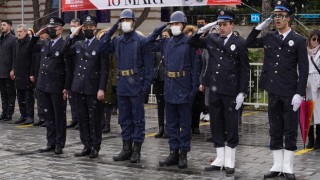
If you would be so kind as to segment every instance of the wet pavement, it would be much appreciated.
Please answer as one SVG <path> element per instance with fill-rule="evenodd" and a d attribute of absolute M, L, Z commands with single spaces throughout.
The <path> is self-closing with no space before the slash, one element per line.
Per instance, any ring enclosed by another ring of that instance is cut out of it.
<path fill-rule="evenodd" d="M 117 116 L 112 116 L 111 129 L 112 132 L 108 134 L 103 134 L 103 140 L 100 155 L 97 159 L 90 159 L 86 157 L 76 158 L 73 154 L 82 150 L 83 146 L 80 142 L 78 131 L 72 129 L 67 131 L 67 140 L 63 155 L 56 155 L 53 153 L 38 153 L 37 149 L 46 145 L 46 131 L 44 127 L 20 126 L 0 121 L 0 179 L 21 179 L 25 180 L 32 179 L 91 179 L 95 180 L 106 179 L 122 179 L 126 180 L 143 179 L 193 179 L 263 179 L 263 174 L 267 172 L 272 164 L 272 154 L 268 147 L 269 142 L 267 113 L 264 111 L 244 111 L 243 120 L 240 130 L 240 144 L 237 148 L 236 155 L 236 172 L 234 176 L 227 177 L 223 171 L 213 172 L 203 172 L 204 167 L 208 166 L 211 160 L 215 158 L 215 153 L 212 143 L 205 141 L 209 134 L 209 123 L 202 121 L 200 127 L 201 135 L 193 135 L 191 152 L 188 155 L 188 168 L 184 170 L 180 170 L 176 166 L 170 167 L 159 167 L 158 162 L 163 159 L 168 155 L 168 148 L 167 139 L 157 139 L 153 137 L 157 129 L 157 118 L 155 106 L 151 105 L 146 105 L 146 138 L 142 148 L 142 159 L 140 163 L 132 164 L 127 161 L 123 162 L 114 162 L 111 157 L 116 154 L 122 149 L 122 142 L 120 138 L 120 129 L 117 123 Z M 294 163 L 294 170 L 298 179 L 320 179 L 320 152 L 310 151 L 311 152 L 300 151 L 304 148 L 301 142 L 301 136 L 299 136 L 298 148 Z M 13 120 L 19 117 L 18 109 L 17 108 Z M 71 120 L 69 107 L 68 109 L 68 121 Z"/>

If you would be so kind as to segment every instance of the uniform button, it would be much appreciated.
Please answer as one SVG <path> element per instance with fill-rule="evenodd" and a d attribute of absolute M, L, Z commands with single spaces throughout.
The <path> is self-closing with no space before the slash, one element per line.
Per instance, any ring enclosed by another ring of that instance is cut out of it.
<path fill-rule="evenodd" d="M 86 67 L 85 67 L 82 69 L 86 69 Z"/>
<path fill-rule="evenodd" d="M 281 50 L 281 47 L 279 47 L 279 50 Z"/>
<path fill-rule="evenodd" d="M 77 74 L 80 76 L 80 73 Z"/>
<path fill-rule="evenodd" d="M 220 67 L 220 64 L 218 64 L 218 67 Z"/>
<path fill-rule="evenodd" d="M 277 71 L 274 72 L 277 74 Z"/>
<path fill-rule="evenodd" d="M 275 64 L 278 65 L 278 62 Z"/>
<path fill-rule="evenodd" d="M 220 59 L 223 59 L 221 56 Z"/>
<path fill-rule="evenodd" d="M 219 72 L 216 72 L 216 74 L 219 74 Z"/>
<path fill-rule="evenodd" d="M 276 56 L 279 57 L 279 55 Z"/>
<path fill-rule="evenodd" d="M 45 66 L 45 64 L 42 65 Z"/>
<path fill-rule="evenodd" d="M 223 53 L 223 50 L 220 52 Z"/>

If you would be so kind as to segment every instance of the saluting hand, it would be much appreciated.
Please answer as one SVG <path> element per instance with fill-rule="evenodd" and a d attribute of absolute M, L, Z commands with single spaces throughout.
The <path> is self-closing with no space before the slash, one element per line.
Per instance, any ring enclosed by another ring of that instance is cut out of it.
<path fill-rule="evenodd" d="M 45 28 L 41 28 L 35 35 L 39 37 L 41 35 L 46 33 L 47 27 L 43 27 Z"/>
<path fill-rule="evenodd" d="M 271 17 L 268 18 L 260 24 L 254 29 L 258 30 L 262 30 L 269 26 L 269 25 L 273 20 L 272 21 Z"/>
<path fill-rule="evenodd" d="M 201 83 L 199 86 L 199 90 L 200 92 L 204 92 L 204 88 L 205 89 L 203 85 Z"/>
<path fill-rule="evenodd" d="M 83 25 L 82 25 L 78 27 L 77 28 L 71 35 L 73 37 L 79 34 L 79 33 L 82 29 Z"/>
<path fill-rule="evenodd" d="M 97 94 L 97 99 L 100 101 L 104 100 L 104 94 L 105 94 L 103 90 L 99 90 Z"/>

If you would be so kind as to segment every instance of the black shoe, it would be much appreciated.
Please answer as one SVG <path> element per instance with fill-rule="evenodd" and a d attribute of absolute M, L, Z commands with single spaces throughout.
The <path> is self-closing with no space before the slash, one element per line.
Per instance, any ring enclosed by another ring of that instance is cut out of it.
<path fill-rule="evenodd" d="M 55 150 L 55 146 L 47 146 L 47 147 L 39 149 L 37 150 L 41 153 L 54 151 Z"/>
<path fill-rule="evenodd" d="M 42 126 L 40 125 L 44 124 L 44 120 L 43 119 L 39 119 L 39 120 L 33 123 L 33 126 Z"/>
<path fill-rule="evenodd" d="M 93 148 L 90 150 L 89 158 L 97 158 L 99 155 L 99 151 L 97 149 Z"/>
<path fill-rule="evenodd" d="M 295 178 L 295 174 L 293 172 L 292 174 L 288 173 L 284 173 L 285 179 L 289 180 L 293 180 L 297 179 Z"/>
<path fill-rule="evenodd" d="M 117 156 L 113 156 L 113 160 L 116 161 L 121 161 L 130 160 L 132 153 L 132 142 L 130 141 L 123 141 L 123 148 L 122 150 Z"/>
<path fill-rule="evenodd" d="M 211 165 L 207 167 L 205 167 L 204 171 L 219 171 L 223 169 L 224 169 L 224 168 L 220 166 Z"/>
<path fill-rule="evenodd" d="M 77 124 L 74 128 L 74 130 L 79 130 L 79 125 Z"/>
<path fill-rule="evenodd" d="M 14 121 L 14 124 L 20 124 L 25 122 L 26 120 L 27 119 L 23 117 L 19 117 L 18 120 Z"/>
<path fill-rule="evenodd" d="M 162 137 L 162 138 L 167 139 L 168 137 L 166 130 L 165 128 L 163 136 Z"/>
<path fill-rule="evenodd" d="M 103 129 L 102 128 L 102 133 L 110 133 L 110 125 L 105 125 Z"/>
<path fill-rule="evenodd" d="M 159 130 L 157 134 L 156 133 L 155 138 L 159 138 L 163 137 L 164 131 L 164 127 L 163 126 L 159 126 Z"/>
<path fill-rule="evenodd" d="M 76 126 L 77 124 L 77 122 L 73 121 L 72 120 L 70 124 L 66 126 L 67 130 L 69 128 L 72 128 Z"/>
<path fill-rule="evenodd" d="M 159 161 L 159 165 L 162 167 L 170 166 L 175 165 L 177 165 L 179 162 L 179 151 L 177 150 L 171 150 L 169 155 L 165 160 L 161 161 Z"/>
<path fill-rule="evenodd" d="M 41 127 L 46 127 L 46 123 L 44 121 L 44 123 L 39 126 Z"/>
<path fill-rule="evenodd" d="M 282 175 L 282 173 L 281 172 L 269 171 L 268 173 L 264 175 L 264 178 L 274 178 Z"/>
<path fill-rule="evenodd" d="M 179 156 L 179 160 L 178 167 L 179 169 L 183 169 L 187 168 L 187 151 L 183 150 L 181 150 Z"/>
<path fill-rule="evenodd" d="M 61 147 L 60 146 L 56 146 L 55 150 L 55 154 L 63 154 L 63 151 Z"/>
<path fill-rule="evenodd" d="M 136 142 L 134 142 L 133 147 L 133 152 L 131 156 L 130 161 L 132 163 L 136 163 L 140 162 L 141 153 L 141 149 L 142 143 Z"/>
<path fill-rule="evenodd" d="M 1 114 L 0 116 L 0 120 L 4 120 L 6 117 L 6 115 L 5 114 Z"/>
<path fill-rule="evenodd" d="M 91 150 L 89 149 L 91 148 L 84 148 L 82 151 L 74 154 L 75 157 L 81 157 L 85 156 L 90 155 Z"/>
<path fill-rule="evenodd" d="M 235 173 L 235 168 L 233 168 L 225 167 L 226 173 L 226 174 L 230 175 Z"/>
<path fill-rule="evenodd" d="M 35 121 L 31 118 L 27 118 L 27 120 L 22 124 L 27 125 L 35 123 L 33 122 Z"/>
<path fill-rule="evenodd" d="M 200 129 L 198 128 L 194 128 L 192 131 L 193 134 L 200 134 Z"/>

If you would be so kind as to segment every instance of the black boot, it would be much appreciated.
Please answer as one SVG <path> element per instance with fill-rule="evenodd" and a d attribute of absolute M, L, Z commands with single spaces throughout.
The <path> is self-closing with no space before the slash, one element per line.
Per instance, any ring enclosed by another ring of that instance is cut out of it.
<path fill-rule="evenodd" d="M 134 142 L 133 147 L 133 151 L 130 161 L 132 163 L 136 163 L 140 162 L 141 153 L 141 149 L 142 143 L 136 142 Z"/>
<path fill-rule="evenodd" d="M 171 150 L 169 156 L 164 160 L 163 161 L 159 161 L 159 165 L 162 167 L 170 166 L 175 165 L 177 165 L 179 162 L 179 150 Z"/>
<path fill-rule="evenodd" d="M 179 162 L 178 167 L 179 169 L 183 169 L 187 168 L 187 151 L 183 150 L 181 150 L 179 156 Z"/>
<path fill-rule="evenodd" d="M 131 158 L 132 152 L 132 142 L 130 141 L 123 141 L 123 147 L 122 151 L 116 156 L 113 156 L 113 160 L 116 161 L 122 161 L 129 160 Z"/>
<path fill-rule="evenodd" d="M 314 126 L 310 126 L 309 132 L 308 135 L 308 143 L 306 147 L 306 148 L 311 149 L 309 148 L 314 148 L 314 143 L 315 145 L 314 140 Z"/>
<path fill-rule="evenodd" d="M 164 126 L 159 126 L 159 130 L 157 134 L 156 133 L 155 138 L 159 138 L 163 137 L 164 131 Z"/>
<path fill-rule="evenodd" d="M 165 128 L 164 131 L 164 133 L 162 137 L 162 138 L 166 138 L 164 139 L 168 138 L 167 132 Z"/>
<path fill-rule="evenodd" d="M 314 148 L 316 150 L 320 150 L 320 125 L 316 125 L 316 138 Z"/>

